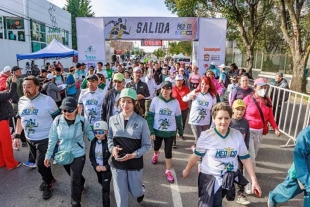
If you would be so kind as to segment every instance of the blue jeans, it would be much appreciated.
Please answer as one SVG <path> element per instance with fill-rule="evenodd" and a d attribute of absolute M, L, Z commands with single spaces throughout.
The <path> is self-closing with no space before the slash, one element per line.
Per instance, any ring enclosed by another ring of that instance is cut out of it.
<path fill-rule="evenodd" d="M 276 205 L 276 204 L 285 202 L 293 198 L 304 191 L 299 186 L 298 182 L 296 178 L 291 178 L 288 174 L 286 178 L 282 183 L 281 183 L 277 185 L 275 189 L 269 193 L 269 197 L 270 203 Z M 307 203 L 304 203 L 304 206 L 310 206 L 305 204 Z M 305 195 L 305 199 L 306 201 L 306 197 Z"/>

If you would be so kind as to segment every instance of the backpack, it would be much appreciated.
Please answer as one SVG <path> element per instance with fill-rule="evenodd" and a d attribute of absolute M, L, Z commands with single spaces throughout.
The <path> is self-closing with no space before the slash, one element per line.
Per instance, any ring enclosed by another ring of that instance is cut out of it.
<path fill-rule="evenodd" d="M 40 93 L 45 94 L 43 95 L 47 95 L 47 90 L 51 82 L 50 81 L 47 85 L 46 89 L 43 89 L 43 85 L 41 88 Z"/>
<path fill-rule="evenodd" d="M 56 127 L 58 127 L 59 126 L 60 118 L 62 115 L 58 115 L 55 119 L 57 119 L 57 123 Z M 82 120 L 80 120 L 81 125 L 82 129 L 83 133 L 84 131 L 84 121 Z"/>

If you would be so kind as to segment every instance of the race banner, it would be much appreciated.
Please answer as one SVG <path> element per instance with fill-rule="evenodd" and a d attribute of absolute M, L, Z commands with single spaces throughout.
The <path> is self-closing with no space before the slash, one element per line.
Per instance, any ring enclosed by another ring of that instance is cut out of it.
<path fill-rule="evenodd" d="M 202 74 L 206 72 L 206 68 L 209 67 L 211 62 L 215 62 L 215 65 L 225 64 L 225 57 L 226 39 L 226 35 L 227 19 L 219 19 L 199 18 L 199 31 L 198 56 L 198 63 L 199 73 Z"/>
<path fill-rule="evenodd" d="M 109 40 L 113 40 L 117 39 L 122 40 L 133 40 L 150 39 L 173 40 L 193 40 L 197 39 L 197 25 L 198 19 L 193 17 L 175 17 L 177 18 L 171 17 L 104 17 L 104 30 L 105 34 L 104 35 L 105 39 Z"/>
<path fill-rule="evenodd" d="M 104 23 L 103 18 L 86 18 L 80 17 L 82 18 L 76 18 L 77 37 L 78 53 L 78 62 L 87 64 L 87 68 L 90 66 L 96 66 L 96 63 L 100 61 L 105 63 L 106 59 L 106 51 L 104 33 Z"/>

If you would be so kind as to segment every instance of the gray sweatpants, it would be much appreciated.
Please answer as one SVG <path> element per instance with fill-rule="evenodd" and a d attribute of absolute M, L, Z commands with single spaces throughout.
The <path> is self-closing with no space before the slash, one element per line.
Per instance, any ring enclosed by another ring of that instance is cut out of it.
<path fill-rule="evenodd" d="M 262 141 L 262 129 L 260 130 L 250 129 L 250 133 L 249 148 L 248 150 L 254 166 L 254 170 L 256 167 L 256 157 Z M 247 180 L 251 183 L 251 179 L 247 171 L 245 169 L 245 176 Z"/>
<path fill-rule="evenodd" d="M 191 128 L 195 138 L 195 144 L 200 136 L 201 132 L 206 130 L 210 128 L 210 125 L 205 125 L 199 126 L 201 125 L 195 125 L 191 124 Z"/>
<path fill-rule="evenodd" d="M 117 207 L 127 207 L 129 206 L 128 201 L 128 192 L 130 192 L 132 196 L 136 198 L 141 196 L 144 194 L 144 190 L 142 186 L 143 170 L 144 169 L 132 171 L 116 169 L 111 166 L 112 175 L 113 181 L 114 191 Z"/>

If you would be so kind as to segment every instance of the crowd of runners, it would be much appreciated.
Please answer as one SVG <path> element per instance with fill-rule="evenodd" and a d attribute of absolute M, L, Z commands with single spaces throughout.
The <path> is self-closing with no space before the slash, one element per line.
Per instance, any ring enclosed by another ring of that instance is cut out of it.
<path fill-rule="evenodd" d="M 155 166 L 159 159 L 165 159 L 166 169 L 163 173 L 170 184 L 175 181 L 171 171 L 173 163 L 173 148 L 177 148 L 177 142 L 187 139 L 183 134 L 185 126 L 189 124 L 195 138 L 191 148 L 193 153 L 183 171 L 183 178 L 188 177 L 193 166 L 198 164 L 199 175 L 198 180 L 199 206 L 220 207 L 224 196 L 229 200 L 233 200 L 244 205 L 251 204 L 246 195 L 255 193 L 259 198 L 262 193 L 255 174 L 255 160 L 263 137 L 268 131 L 268 123 L 272 126 L 276 135 L 281 136 L 274 115 L 272 100 L 267 95 L 267 81 L 262 78 L 255 79 L 253 87 L 249 87 L 249 79 L 253 78 L 235 64 L 231 64 L 228 72 L 224 63 L 218 66 L 213 63 L 204 69 L 193 65 L 186 67 L 184 63 L 171 60 L 143 63 L 138 60 L 133 61 L 106 63 L 98 62 L 95 67 L 86 68 L 86 64 L 78 63 L 65 72 L 60 62 L 49 64 L 36 77 L 29 71 L 28 76 L 22 79 L 21 68 L 6 66 L 0 76 L 0 127 L 2 134 L 0 138 L 0 167 L 6 167 L 9 171 L 17 168 L 22 164 L 27 167 L 38 169 L 43 181 L 38 189 L 42 191 L 42 199 L 48 199 L 52 196 L 56 179 L 51 172 L 51 161 L 55 164 L 62 165 L 71 178 L 71 206 L 81 206 L 81 195 L 84 190 L 85 179 L 82 174 L 87 152 L 102 189 L 102 206 L 110 206 L 110 184 L 113 179 L 115 199 L 118 207 L 128 207 L 128 193 L 136 198 L 138 203 L 143 201 L 145 190 L 143 183 L 143 162 L 152 162 Z M 29 146 L 29 156 L 27 162 L 21 163 L 14 159 L 13 149 Z M 143 155 L 152 149 L 154 152 L 152 160 L 143 160 Z M 86 142 L 85 136 L 90 142 L 90 148 L 86 149 Z M 164 156 L 160 157 L 160 149 L 163 144 Z M 283 74 L 278 73 L 279 78 L 278 82 L 283 81 Z M 234 180 L 238 176 L 237 187 L 235 191 Z"/>

